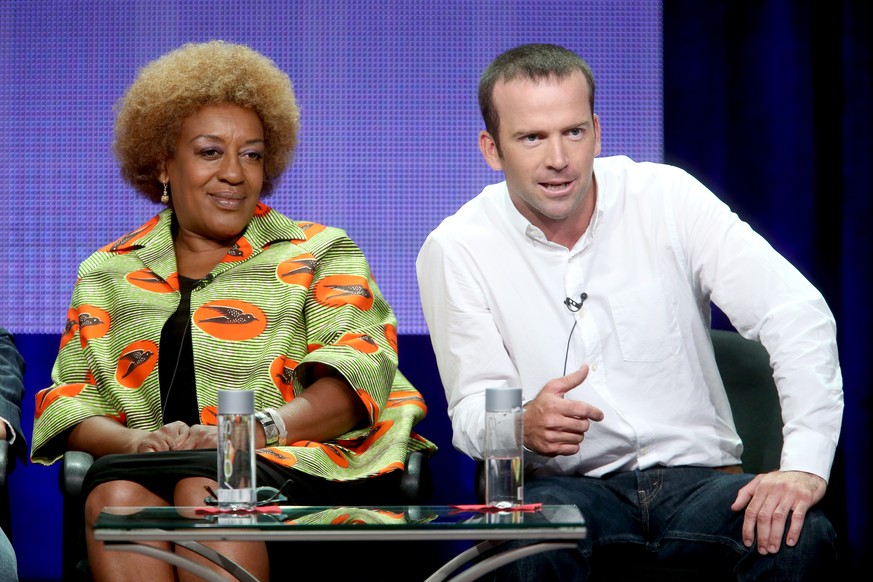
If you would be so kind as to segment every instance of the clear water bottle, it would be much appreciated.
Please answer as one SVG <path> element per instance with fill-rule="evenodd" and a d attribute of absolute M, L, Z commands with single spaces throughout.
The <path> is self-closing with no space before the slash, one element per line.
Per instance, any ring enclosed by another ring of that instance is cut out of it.
<path fill-rule="evenodd" d="M 219 507 L 230 510 L 250 509 L 256 505 L 255 476 L 255 441 L 254 392 L 247 390 L 218 390 L 218 468 L 218 481 L 217 499 Z"/>
<path fill-rule="evenodd" d="M 521 388 L 486 388 L 485 462 L 486 466 L 485 496 L 487 505 L 503 509 L 523 504 L 523 413 Z"/>

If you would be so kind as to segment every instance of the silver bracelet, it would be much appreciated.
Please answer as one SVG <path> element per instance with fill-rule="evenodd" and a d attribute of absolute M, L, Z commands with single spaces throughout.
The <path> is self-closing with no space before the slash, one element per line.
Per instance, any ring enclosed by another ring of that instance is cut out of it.
<path fill-rule="evenodd" d="M 262 425 L 265 433 L 265 446 L 270 447 L 277 446 L 279 441 L 279 430 L 271 414 L 267 414 L 266 411 L 259 411 L 254 414 L 256 420 Z"/>
<path fill-rule="evenodd" d="M 287 429 L 285 423 L 278 410 L 272 408 L 268 408 L 263 411 L 266 413 L 272 418 L 273 424 L 276 428 L 277 432 L 277 446 L 285 446 L 287 443 Z"/>

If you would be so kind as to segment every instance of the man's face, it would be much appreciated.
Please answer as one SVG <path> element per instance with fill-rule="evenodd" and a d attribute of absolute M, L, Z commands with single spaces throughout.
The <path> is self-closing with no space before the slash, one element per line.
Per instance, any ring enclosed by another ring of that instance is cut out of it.
<path fill-rule="evenodd" d="M 558 229 L 567 227 L 584 233 L 594 208 L 593 160 L 600 152 L 600 134 L 599 119 L 590 111 L 588 86 L 581 71 L 561 79 L 551 78 L 534 81 L 527 79 L 514 79 L 508 82 L 500 81 L 494 86 L 493 101 L 499 120 L 499 149 L 487 131 L 480 134 L 479 145 L 486 160 L 493 169 L 504 172 L 510 196 L 515 206 L 532 224 L 540 228 L 548 235 Z"/>

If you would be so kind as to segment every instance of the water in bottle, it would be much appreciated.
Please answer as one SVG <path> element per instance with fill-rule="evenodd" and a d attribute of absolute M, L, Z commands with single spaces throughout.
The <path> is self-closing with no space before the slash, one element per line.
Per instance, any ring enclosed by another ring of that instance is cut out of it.
<path fill-rule="evenodd" d="M 218 480 L 217 500 L 219 507 L 229 510 L 249 509 L 256 504 L 255 478 L 255 444 L 254 393 L 248 390 L 218 390 Z"/>
<path fill-rule="evenodd" d="M 522 458 L 517 456 L 509 457 L 489 457 L 486 463 L 486 495 L 489 505 L 504 509 L 521 504 L 523 496 L 523 465 Z"/>

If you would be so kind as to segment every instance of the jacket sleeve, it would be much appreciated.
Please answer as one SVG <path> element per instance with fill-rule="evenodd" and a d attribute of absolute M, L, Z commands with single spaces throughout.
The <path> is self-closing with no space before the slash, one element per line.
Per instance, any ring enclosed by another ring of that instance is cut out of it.
<path fill-rule="evenodd" d="M 20 418 L 21 414 L 20 406 L 24 392 L 23 379 L 25 368 L 24 360 L 14 343 L 13 337 L 6 329 L 0 328 L 0 419 L 6 423 L 11 430 L 7 437 L 17 454 L 22 457 L 26 454 L 26 442 L 22 433 Z"/>
<path fill-rule="evenodd" d="M 368 408 L 371 424 L 376 422 L 387 401 L 397 368 L 396 331 L 396 319 L 372 276 L 369 265 L 360 249 L 341 231 L 330 229 L 317 236 L 327 242 L 317 250 L 318 261 L 304 306 L 309 354 L 302 360 L 295 379 L 301 389 L 308 385 L 311 365 L 317 362 L 331 366 L 343 375 Z"/>
<path fill-rule="evenodd" d="M 87 418 L 94 416 L 111 416 L 119 418 L 119 414 L 105 399 L 94 383 L 80 335 L 78 312 L 74 306 L 68 312 L 65 330 L 62 336 L 58 355 L 52 370 L 52 385 L 38 392 L 35 397 L 35 410 L 31 457 L 32 462 L 50 464 L 61 458 L 66 448 L 66 437 L 70 429 Z M 73 305 L 80 304 L 78 297 L 82 293 L 78 282 L 73 295 Z"/>

